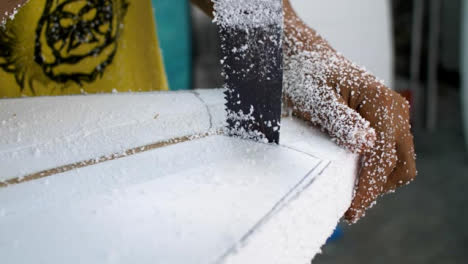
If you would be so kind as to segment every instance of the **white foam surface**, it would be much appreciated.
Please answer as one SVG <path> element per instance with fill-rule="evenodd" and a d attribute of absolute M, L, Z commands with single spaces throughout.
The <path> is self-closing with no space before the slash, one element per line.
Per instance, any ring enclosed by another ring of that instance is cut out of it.
<path fill-rule="evenodd" d="M 217 135 L 169 146 L 107 162 L 0 189 L 0 255 L 5 263 L 228 263 L 306 263 L 317 254 L 350 203 L 356 168 L 356 156 L 337 147 L 322 133 L 295 119 L 283 119 L 281 146 L 263 144 Z M 107 154 L 177 136 L 207 131 L 211 128 L 223 127 L 224 117 L 222 90 L 199 90 L 193 92 L 102 95 L 46 98 L 28 98 L 0 101 L 2 119 L 13 118 L 0 128 L 9 133 L 1 146 L 1 168 L 9 173 L 6 178 L 51 167 Z M 39 148 L 39 154 L 20 150 Z M 18 142 L 14 136 L 22 131 L 22 140 Z M 73 141 L 63 141 L 71 134 L 75 136 Z M 93 131 L 84 138 L 83 131 Z"/>
<path fill-rule="evenodd" d="M 202 96 L 195 92 L 161 93 L 134 93 L 82 96 L 44 97 L 37 98 L 5 99 L 0 100 L 0 165 L 2 172 L 0 180 L 5 180 L 80 161 L 115 153 L 119 153 L 131 148 L 169 139 L 206 132 L 212 128 L 222 126 L 224 113 L 223 106 L 224 101 L 220 89 L 216 91 L 205 91 Z M 206 106 L 203 100 L 207 100 Z"/>

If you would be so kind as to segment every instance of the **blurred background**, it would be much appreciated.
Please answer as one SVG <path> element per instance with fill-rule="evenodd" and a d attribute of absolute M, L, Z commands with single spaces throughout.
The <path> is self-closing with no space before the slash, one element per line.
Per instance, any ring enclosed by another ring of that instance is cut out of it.
<path fill-rule="evenodd" d="M 337 232 L 313 263 L 468 263 L 468 227 L 465 221 L 468 215 L 468 157 L 467 153 L 468 123 L 468 0 L 359 0 L 355 1 L 343 0 L 294 0 L 293 4 L 303 19 L 325 37 L 339 50 L 354 61 L 365 66 L 411 102 L 413 111 L 412 120 L 415 136 L 419 175 L 414 183 L 380 200 L 376 207 L 370 211 L 365 219 L 352 227 L 341 223 Z M 204 88 L 221 87 L 218 40 L 216 30 L 210 19 L 196 8 L 189 6 L 185 0 L 154 0 L 155 10 L 164 10 L 157 14 L 158 29 L 171 89 Z"/>

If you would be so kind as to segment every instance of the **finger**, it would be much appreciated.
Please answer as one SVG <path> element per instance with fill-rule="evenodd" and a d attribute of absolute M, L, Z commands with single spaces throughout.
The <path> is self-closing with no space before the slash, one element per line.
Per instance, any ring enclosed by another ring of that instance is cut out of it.
<path fill-rule="evenodd" d="M 413 141 L 413 136 L 408 132 L 407 136 L 403 138 L 401 143 L 397 144 L 397 154 L 398 160 L 397 165 L 394 171 L 390 175 L 385 187 L 385 192 L 392 192 L 399 187 L 407 184 L 411 182 L 415 178 L 417 174 L 415 156 L 414 146 Z"/>
<path fill-rule="evenodd" d="M 374 205 L 376 200 L 382 193 L 388 177 L 395 167 L 397 162 L 397 157 L 392 148 L 383 149 L 382 146 L 378 146 L 376 151 L 365 156 L 362 163 L 362 167 L 359 174 L 359 180 L 354 199 L 350 207 L 345 215 L 345 219 L 351 223 L 356 223 L 359 219 L 365 215 L 366 210 L 370 208 Z"/>
<path fill-rule="evenodd" d="M 287 97 L 292 103 L 294 107 L 294 113 L 303 119 L 311 122 L 324 130 L 340 145 L 355 153 L 362 153 L 369 150 L 373 147 L 375 140 L 375 130 L 371 127 L 370 122 L 365 119 L 357 112 L 354 109 L 350 108 L 337 92 L 336 87 L 338 77 L 334 75 L 335 68 L 343 69 L 346 65 L 339 64 L 343 59 L 332 50 L 327 48 L 319 49 L 313 52 L 302 52 L 298 51 L 300 47 L 295 48 L 294 44 L 298 42 L 294 34 L 289 41 L 287 37 L 286 42 L 290 41 L 292 48 L 286 45 L 285 59 L 284 68 L 284 90 Z"/>
<path fill-rule="evenodd" d="M 308 98 L 314 98 L 311 102 L 303 103 L 299 100 L 294 101 L 290 100 L 293 106 L 293 114 L 298 117 L 320 127 L 331 136 L 334 141 L 339 145 L 344 147 L 354 153 L 363 153 L 372 149 L 374 145 L 376 138 L 375 130 L 371 127 L 369 122 L 363 118 L 354 110 L 350 108 L 330 89 L 323 89 L 320 94 L 312 92 Z"/>

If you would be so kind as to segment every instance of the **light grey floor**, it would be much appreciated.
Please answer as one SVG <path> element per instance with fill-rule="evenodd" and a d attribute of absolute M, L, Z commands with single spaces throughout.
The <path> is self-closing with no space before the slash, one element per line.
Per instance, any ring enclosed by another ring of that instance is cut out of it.
<path fill-rule="evenodd" d="M 438 131 L 431 134 L 423 132 L 417 132 L 415 136 L 418 159 L 417 163 L 419 175 L 416 181 L 393 195 L 382 198 L 376 207 L 370 211 L 364 220 L 353 226 L 344 226 L 344 237 L 323 247 L 324 254 L 315 258 L 313 264 L 329 264 L 333 263 L 346 264 L 386 263 L 413 264 L 468 263 L 468 158 L 464 148 L 461 124 L 459 97 L 458 92 L 452 89 L 441 97 L 441 108 Z"/>

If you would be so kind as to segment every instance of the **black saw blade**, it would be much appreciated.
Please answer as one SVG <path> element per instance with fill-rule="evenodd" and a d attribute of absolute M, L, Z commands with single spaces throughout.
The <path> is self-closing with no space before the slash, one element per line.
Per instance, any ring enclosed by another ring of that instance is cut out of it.
<path fill-rule="evenodd" d="M 231 135 L 273 143 L 279 143 L 282 103 L 283 63 L 283 52 L 282 47 L 283 23 L 282 0 L 251 0 L 242 14 L 250 23 L 237 22 L 232 25 L 218 21 L 221 39 L 221 44 L 223 71 L 223 75 L 225 79 L 227 119 L 228 131 Z M 259 18 L 254 16 L 259 15 L 256 9 L 265 9 L 265 2 L 270 2 L 280 7 L 267 12 L 268 16 L 268 22 L 251 23 Z"/>

